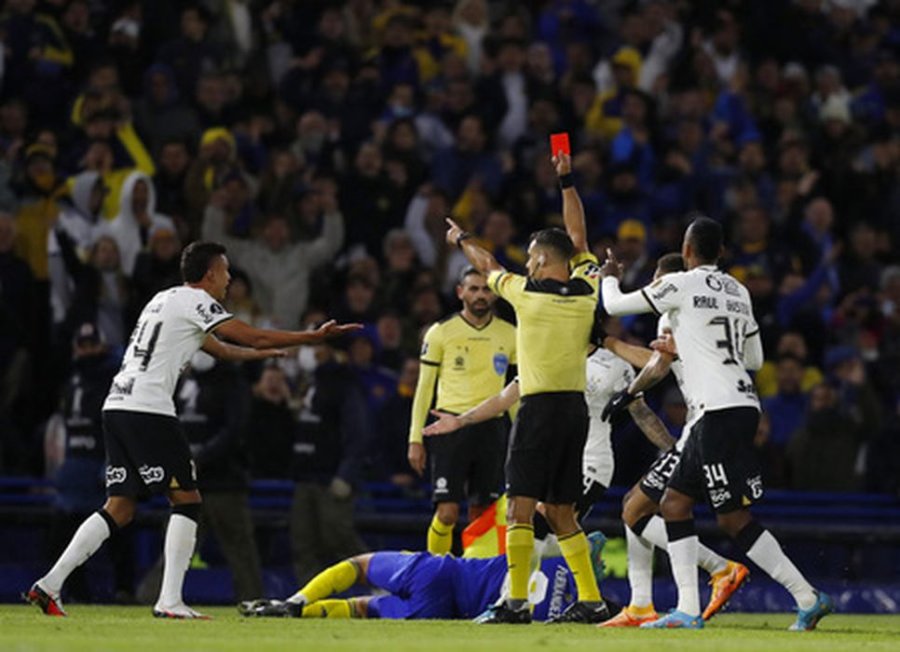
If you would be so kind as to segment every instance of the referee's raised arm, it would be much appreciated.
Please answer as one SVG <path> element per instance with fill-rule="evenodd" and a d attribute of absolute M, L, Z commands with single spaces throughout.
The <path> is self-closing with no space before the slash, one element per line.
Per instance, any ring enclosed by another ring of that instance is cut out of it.
<path fill-rule="evenodd" d="M 562 192 L 563 218 L 566 231 L 573 243 L 576 253 L 588 251 L 588 246 L 584 208 L 574 184 L 574 180 L 571 168 L 571 155 L 559 150 L 551 159 L 558 175 Z"/>
<path fill-rule="evenodd" d="M 445 236 L 447 243 L 460 249 L 474 268 L 486 276 L 493 271 L 503 271 L 504 269 L 497 261 L 494 256 L 475 242 L 471 233 L 464 230 L 450 218 L 446 218 L 448 229 Z"/>

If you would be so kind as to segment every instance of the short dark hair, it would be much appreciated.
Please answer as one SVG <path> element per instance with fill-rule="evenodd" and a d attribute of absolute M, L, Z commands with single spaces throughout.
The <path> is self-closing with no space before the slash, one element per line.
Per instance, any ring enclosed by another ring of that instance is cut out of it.
<path fill-rule="evenodd" d="M 473 266 L 466 266 L 460 273 L 458 277 L 458 285 L 463 285 L 468 277 L 472 275 L 485 275 Z"/>
<path fill-rule="evenodd" d="M 556 256 L 562 260 L 567 261 L 575 254 L 575 247 L 571 238 L 564 230 L 555 227 L 551 227 L 532 233 L 531 240 L 538 246 L 552 250 Z"/>
<path fill-rule="evenodd" d="M 664 274 L 687 271 L 682 255 L 679 253 L 669 253 L 660 257 L 657 262 L 657 267 L 660 272 Z"/>
<path fill-rule="evenodd" d="M 184 283 L 197 283 L 201 281 L 209 269 L 213 260 L 219 256 L 226 254 L 226 247 L 218 243 L 212 242 L 195 241 L 187 246 L 182 253 L 180 265 L 181 273 Z"/>
<path fill-rule="evenodd" d="M 697 257 L 705 262 L 714 263 L 719 259 L 723 244 L 723 229 L 719 223 L 705 216 L 699 216 L 692 220 L 688 228 L 687 237 Z"/>

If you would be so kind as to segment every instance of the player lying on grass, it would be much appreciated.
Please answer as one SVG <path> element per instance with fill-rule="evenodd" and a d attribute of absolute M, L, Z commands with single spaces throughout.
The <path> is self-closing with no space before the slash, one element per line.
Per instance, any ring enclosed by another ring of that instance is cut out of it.
<path fill-rule="evenodd" d="M 471 619 L 484 613 L 495 604 L 502 592 L 507 572 L 506 557 L 502 555 L 486 558 L 458 558 L 447 555 L 437 556 L 427 552 L 384 552 L 359 555 L 338 563 L 323 571 L 286 601 L 264 599 L 240 603 L 238 610 L 244 616 L 321 618 L 448 619 Z M 532 573 L 529 584 L 529 599 L 535 620 L 546 620 L 557 616 L 571 604 L 576 593 L 574 580 L 562 556 L 540 560 L 540 566 Z M 592 568 L 597 579 L 602 575 L 601 553 L 606 537 L 595 531 L 588 536 Z M 388 595 L 365 596 L 342 599 L 331 598 L 354 587 L 365 587 L 387 591 Z"/>

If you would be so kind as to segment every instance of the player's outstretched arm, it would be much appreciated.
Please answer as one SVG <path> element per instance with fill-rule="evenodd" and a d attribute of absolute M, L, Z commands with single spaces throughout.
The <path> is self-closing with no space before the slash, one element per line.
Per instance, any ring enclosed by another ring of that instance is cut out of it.
<path fill-rule="evenodd" d="M 498 416 L 510 408 L 519 397 L 519 387 L 518 380 L 513 380 L 500 393 L 488 399 L 459 416 L 436 410 L 430 412 L 439 419 L 423 429 L 423 435 L 429 436 L 448 434 L 466 426 L 485 421 Z"/>
<path fill-rule="evenodd" d="M 361 329 L 363 324 L 339 324 L 333 320 L 328 321 L 315 330 L 309 331 L 293 331 L 262 329 L 254 327 L 238 319 L 229 319 L 213 330 L 218 337 L 255 349 L 288 348 L 308 344 L 316 344 L 329 338 L 336 337 Z"/>
<path fill-rule="evenodd" d="M 646 347 L 631 344 L 617 337 L 608 335 L 603 340 L 603 347 L 638 369 L 643 369 L 649 362 L 654 352 Z"/>
<path fill-rule="evenodd" d="M 284 357 L 288 354 L 283 349 L 271 348 L 259 349 L 237 346 L 220 341 L 216 336 L 211 334 L 206 337 L 203 344 L 202 349 L 207 353 L 219 359 L 228 361 L 237 362 L 257 360 L 280 357 Z"/>
<path fill-rule="evenodd" d="M 621 292 L 619 284 L 623 271 L 623 266 L 616 258 L 611 250 L 607 248 L 607 258 L 600 270 L 601 275 L 603 279 L 601 288 L 603 307 L 610 315 L 619 315 L 642 314 L 656 311 L 655 307 L 650 302 L 644 289 L 625 294 Z"/>
<path fill-rule="evenodd" d="M 582 202 L 572 180 L 571 159 L 570 155 L 561 151 L 550 157 L 559 178 L 562 190 L 563 218 L 566 231 L 573 242 L 576 252 L 584 252 L 588 250 L 585 214 Z"/>
<path fill-rule="evenodd" d="M 472 266 L 486 276 L 493 271 L 503 271 L 504 269 L 489 252 L 474 242 L 471 233 L 465 231 L 450 218 L 446 218 L 448 229 L 445 236 L 447 244 L 460 248 Z"/>

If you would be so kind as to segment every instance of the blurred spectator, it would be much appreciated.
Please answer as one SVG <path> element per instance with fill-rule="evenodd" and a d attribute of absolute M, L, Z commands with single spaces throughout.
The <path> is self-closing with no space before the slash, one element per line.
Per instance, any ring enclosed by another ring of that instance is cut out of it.
<path fill-rule="evenodd" d="M 181 238 L 190 240 L 193 235 L 190 231 L 187 223 L 188 209 L 185 187 L 187 172 L 191 163 L 191 156 L 185 141 L 175 139 L 163 142 L 158 151 L 158 162 L 157 171 L 153 178 L 153 182 L 156 193 L 158 210 L 163 214 L 171 216 L 178 228 L 178 233 Z"/>
<path fill-rule="evenodd" d="M 119 211 L 115 218 L 104 231 L 113 238 L 118 246 L 122 270 L 128 278 L 133 275 L 139 253 L 147 248 L 150 243 L 151 232 L 167 229 L 170 233 L 175 234 L 175 225 L 169 217 L 156 212 L 156 193 L 150 178 L 142 172 L 133 172 L 126 179 L 121 190 Z"/>
<path fill-rule="evenodd" d="M 804 366 L 802 359 L 789 353 L 779 354 L 776 367 L 776 375 L 777 391 L 773 396 L 763 399 L 761 407 L 769 416 L 769 433 L 768 440 L 777 448 L 783 450 L 793 433 L 803 426 L 807 410 L 808 396 L 802 389 Z"/>
<path fill-rule="evenodd" d="M 132 277 L 133 299 L 137 306 L 143 306 L 159 291 L 181 284 L 180 257 L 181 245 L 175 231 L 164 227 L 153 227 L 149 236 L 148 249 L 138 255 Z"/>
<path fill-rule="evenodd" d="M 362 464 L 371 444 L 370 427 L 372 417 L 362 388 L 349 367 L 338 360 L 335 350 L 326 342 L 314 348 L 315 365 L 312 382 L 304 397 L 294 447 L 294 476 L 296 483 L 290 518 L 291 547 L 295 577 L 301 585 L 327 565 L 362 552 L 366 549 L 353 527 L 353 491 L 361 480 Z"/>
<path fill-rule="evenodd" d="M 824 378 L 821 371 L 816 366 L 809 364 L 809 354 L 804 335 L 796 331 L 786 331 L 779 337 L 774 351 L 769 354 L 772 359 L 767 360 L 756 374 L 755 382 L 759 396 L 764 399 L 775 395 L 778 391 L 777 362 L 782 356 L 792 356 L 803 363 L 803 370 L 800 382 L 800 388 L 803 393 L 808 393 L 812 387 L 821 383 Z"/>
<path fill-rule="evenodd" d="M 655 268 L 655 261 L 651 258 L 647 245 L 647 230 L 639 220 L 625 220 L 618 226 L 617 237 L 616 255 L 625 267 L 621 282 L 623 287 L 630 291 L 644 287 L 652 280 Z"/>
<path fill-rule="evenodd" d="M 134 111 L 135 126 L 151 152 L 158 156 L 165 143 L 185 139 L 193 139 L 201 128 L 192 109 L 182 101 L 172 68 L 160 62 L 149 67 L 144 73 L 143 78 L 144 82 L 143 97 L 135 106 Z"/>
<path fill-rule="evenodd" d="M 455 146 L 438 152 L 435 157 L 432 166 L 433 182 L 450 197 L 451 201 L 458 200 L 471 183 L 483 190 L 490 196 L 498 195 L 502 181 L 503 173 L 500 161 L 487 147 L 487 137 L 482 119 L 475 115 L 468 115 L 460 122 Z"/>
<path fill-rule="evenodd" d="M 227 247 L 230 258 L 249 275 L 253 285 L 255 296 L 264 313 L 272 317 L 276 323 L 286 328 L 295 328 L 308 302 L 310 273 L 315 267 L 325 264 L 340 249 L 344 236 L 343 219 L 334 196 L 324 196 L 322 202 L 323 217 L 321 234 L 313 241 L 291 243 L 288 223 L 284 216 L 276 214 L 270 215 L 258 239 L 242 240 L 227 235 L 224 212 L 221 207 L 212 204 L 207 208 L 203 224 L 203 235 L 205 239 L 221 242 Z"/>
<path fill-rule="evenodd" d="M 51 557 L 59 554 L 82 521 L 105 502 L 105 450 L 101 419 L 101 409 L 119 362 L 117 356 L 112 355 L 94 324 L 87 322 L 77 327 L 72 346 L 74 359 L 72 371 L 64 387 L 61 409 L 65 439 L 64 457 L 53 479 L 56 491 L 49 536 Z M 113 563 L 115 600 L 122 603 L 133 601 L 134 585 L 133 545 L 130 530 L 116 532 L 110 541 L 110 550 Z M 92 596 L 84 571 L 80 567 L 67 585 L 72 598 L 87 601 L 96 600 L 101 596 Z"/>
<path fill-rule="evenodd" d="M 377 439 L 381 471 L 392 484 L 403 487 L 412 487 L 418 482 L 416 474 L 410 466 L 407 455 L 409 430 L 413 399 L 419 370 L 418 358 L 410 357 L 403 360 L 397 381 L 397 390 L 385 403 L 378 416 L 378 434 Z"/>
<path fill-rule="evenodd" d="M 347 359 L 348 365 L 355 373 L 367 400 L 370 413 L 374 415 L 380 414 L 386 404 L 396 391 L 397 378 L 394 372 L 377 364 L 377 358 L 380 346 L 376 329 L 372 326 L 367 326 L 363 330 L 351 335 L 348 342 Z"/>
<path fill-rule="evenodd" d="M 250 403 L 247 387 L 233 364 L 216 359 L 199 350 L 192 359 L 188 372 L 183 375 L 175 392 L 177 411 L 197 468 L 198 486 L 204 495 L 201 533 L 197 540 L 202 542 L 204 530 L 212 531 L 232 574 L 234 600 L 246 600 L 263 594 L 259 557 L 254 538 L 254 528 L 248 501 L 248 467 L 245 438 L 248 434 Z"/>
<path fill-rule="evenodd" d="M 248 437 L 250 458 L 250 470 L 253 478 L 290 478 L 291 454 L 296 424 L 290 405 L 291 391 L 284 371 L 275 364 L 268 364 L 263 369 L 252 389 L 252 400 L 249 422 L 253 429 L 253 437 Z M 300 351 L 302 355 L 306 347 L 301 347 Z"/>
<path fill-rule="evenodd" d="M 193 97 L 201 74 L 216 69 L 223 55 L 218 48 L 208 40 L 208 32 L 211 18 L 206 8 L 199 2 L 188 2 L 182 10 L 180 17 L 180 36 L 162 45 L 157 55 L 157 60 L 169 66 L 173 70 L 179 93 L 186 97 Z"/>

